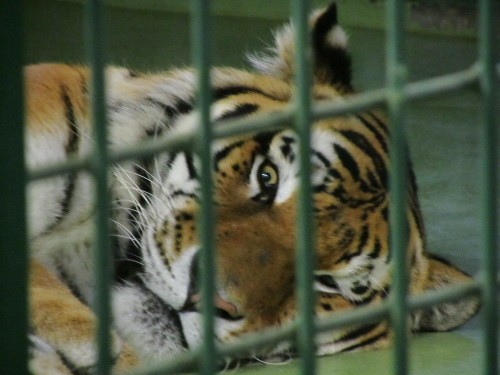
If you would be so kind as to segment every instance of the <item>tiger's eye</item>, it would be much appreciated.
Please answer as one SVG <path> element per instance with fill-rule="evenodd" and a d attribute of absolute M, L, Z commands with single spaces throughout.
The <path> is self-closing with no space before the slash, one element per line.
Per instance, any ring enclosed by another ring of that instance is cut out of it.
<path fill-rule="evenodd" d="M 258 176 L 259 183 L 263 186 L 267 188 L 271 188 L 275 187 L 278 183 L 278 173 L 276 167 L 272 163 L 268 162 L 264 162 L 259 169 L 257 178 Z"/>

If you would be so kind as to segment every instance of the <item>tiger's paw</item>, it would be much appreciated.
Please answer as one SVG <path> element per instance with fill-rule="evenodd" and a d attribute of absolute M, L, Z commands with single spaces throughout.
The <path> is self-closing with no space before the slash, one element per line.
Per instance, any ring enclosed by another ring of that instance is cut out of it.
<path fill-rule="evenodd" d="M 145 362 L 171 358 L 185 351 L 188 346 L 185 339 L 182 326 L 177 312 L 165 303 L 153 293 L 142 285 L 134 282 L 128 282 L 121 285 L 115 285 L 113 292 L 113 305 L 116 329 L 124 340 L 133 347 L 137 354 Z"/>

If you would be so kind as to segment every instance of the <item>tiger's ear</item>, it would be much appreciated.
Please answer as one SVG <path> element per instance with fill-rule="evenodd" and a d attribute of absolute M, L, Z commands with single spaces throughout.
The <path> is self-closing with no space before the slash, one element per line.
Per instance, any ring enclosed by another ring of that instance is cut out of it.
<path fill-rule="evenodd" d="M 344 91 L 351 91 L 351 59 L 347 49 L 347 36 L 343 29 L 338 25 L 336 3 L 332 4 L 326 8 L 313 12 L 309 20 L 311 31 L 311 40 L 313 59 L 313 74 L 316 82 L 335 86 Z M 288 24 L 275 33 L 275 45 L 270 50 L 271 54 L 254 54 L 247 56 L 254 68 L 264 74 L 287 80 L 292 80 L 294 73 L 294 56 L 295 52 L 294 33 L 294 28 L 292 24 Z"/>
<path fill-rule="evenodd" d="M 312 42 L 314 65 L 314 77 L 319 82 L 342 87 L 352 91 L 351 80 L 351 59 L 347 49 L 348 41 L 347 35 L 342 28 L 338 25 L 336 4 L 332 3 L 329 7 L 313 14 L 311 17 L 312 31 Z"/>
<path fill-rule="evenodd" d="M 414 330 L 427 332 L 432 331 L 447 331 L 455 328 L 467 322 L 479 309 L 480 303 L 478 297 L 467 297 L 469 298 L 443 303 L 418 312 L 414 316 Z M 439 289 L 448 286 L 465 282 L 470 281 L 471 277 L 461 271 L 444 260 L 434 256 L 430 256 L 429 263 L 429 273 L 425 285 L 426 291 Z"/>

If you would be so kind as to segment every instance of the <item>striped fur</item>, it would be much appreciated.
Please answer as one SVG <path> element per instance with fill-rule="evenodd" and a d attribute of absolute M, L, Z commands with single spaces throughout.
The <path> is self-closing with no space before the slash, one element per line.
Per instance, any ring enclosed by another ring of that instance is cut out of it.
<path fill-rule="evenodd" d="M 116 263 L 116 279 L 113 289 L 115 328 L 113 347 L 117 369 L 128 369 L 142 360 L 170 358 L 200 343 L 199 285 L 196 280 L 200 246 L 197 239 L 198 186 L 198 159 L 188 151 L 179 150 L 138 161 L 125 162 L 112 167 L 110 189 L 112 200 L 112 240 Z M 298 182 L 298 142 L 293 131 L 285 129 L 238 136 L 216 141 L 213 146 L 214 200 L 216 213 L 216 337 L 228 343 L 245 334 L 290 322 L 296 315 L 294 263 L 296 205 Z M 388 128 L 383 113 L 375 109 L 355 115 L 318 120 L 312 125 L 312 175 L 316 253 L 315 286 L 317 292 L 316 313 L 319 317 L 382 301 L 389 294 L 391 283 L 391 256 L 388 243 Z M 93 189 L 91 179 L 86 173 L 75 173 L 32 183 L 28 189 L 31 250 L 32 369 L 36 374 L 53 373 L 89 373 L 97 360 L 92 339 L 95 318 L 88 306 L 92 298 L 92 243 Z M 194 102 L 196 91 L 195 71 L 181 69 L 148 75 L 110 66 L 106 72 L 109 143 L 110 150 L 126 149 L 140 142 L 196 129 L 197 119 Z M 27 100 L 27 133 L 26 148 L 28 167 L 32 168 L 88 154 L 92 146 L 89 112 L 89 76 L 87 68 L 55 64 L 27 66 L 25 73 Z M 284 109 L 293 101 L 293 27 L 287 26 L 276 34 L 276 47 L 269 56 L 253 55 L 254 72 L 215 67 L 212 73 L 213 99 L 211 114 L 214 121 L 268 114 Z M 341 102 L 353 92 L 347 38 L 338 24 L 334 5 L 311 16 L 314 64 L 313 100 Z M 407 246 L 411 295 L 470 279 L 467 275 L 427 252 L 415 181 L 411 173 L 407 212 L 409 239 Z M 318 335 L 316 352 L 320 355 L 386 346 L 391 336 L 385 321 L 350 327 Z M 477 310 L 477 300 L 462 300 L 415 313 L 411 318 L 411 330 L 448 330 L 466 322 Z M 278 359 L 295 354 L 293 343 L 283 343 L 253 352 L 243 363 L 253 358 Z"/>

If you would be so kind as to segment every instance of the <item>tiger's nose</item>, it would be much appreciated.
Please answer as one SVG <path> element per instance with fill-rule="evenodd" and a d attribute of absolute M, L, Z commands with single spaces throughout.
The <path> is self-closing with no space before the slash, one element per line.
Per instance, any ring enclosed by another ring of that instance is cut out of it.
<path fill-rule="evenodd" d="M 190 310 L 199 311 L 201 306 L 201 295 L 198 283 L 199 258 L 197 253 L 193 258 L 190 269 L 190 284 L 188 289 L 188 293 L 183 310 Z M 243 318 L 237 306 L 229 301 L 227 297 L 223 297 L 216 291 L 214 294 L 214 300 L 213 300 L 216 316 L 228 320 L 237 320 Z"/>
<path fill-rule="evenodd" d="M 219 293 L 216 292 L 214 295 L 214 306 L 216 311 L 216 315 L 227 320 L 237 320 L 242 318 L 236 305 L 221 297 Z M 196 293 L 191 295 L 189 299 L 190 304 L 194 306 L 199 307 L 201 302 L 201 293 Z"/>

